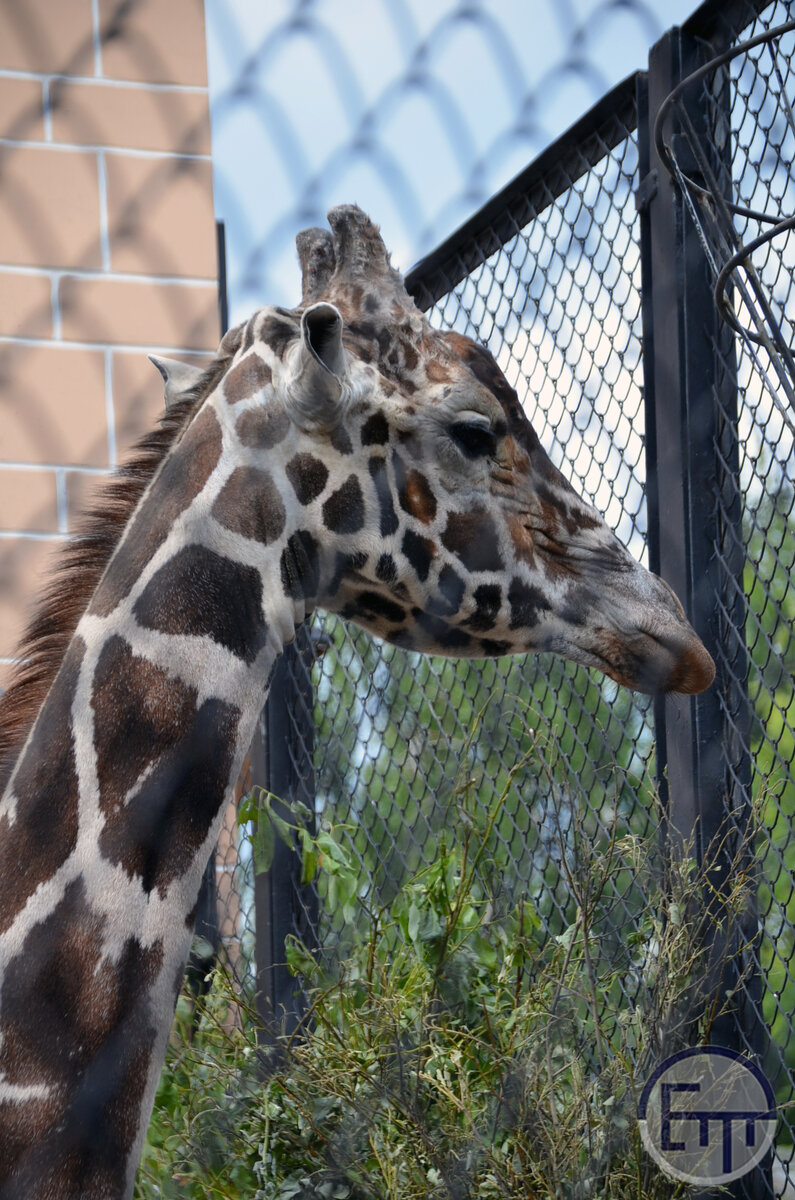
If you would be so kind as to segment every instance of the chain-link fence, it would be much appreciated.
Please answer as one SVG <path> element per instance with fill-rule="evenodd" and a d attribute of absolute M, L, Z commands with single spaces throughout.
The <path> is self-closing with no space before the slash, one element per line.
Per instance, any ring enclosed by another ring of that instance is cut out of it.
<path fill-rule="evenodd" d="M 452 799 L 462 779 L 476 781 L 479 802 L 486 810 L 522 762 L 529 764 L 515 779 L 495 831 L 494 853 L 503 859 L 505 891 L 523 890 L 532 898 L 551 932 L 561 932 L 572 920 L 571 897 L 557 856 L 575 813 L 588 813 L 591 833 L 596 840 L 618 810 L 634 825 L 644 826 L 652 785 L 649 768 L 653 742 L 647 702 L 584 670 L 545 655 L 481 662 L 427 659 L 380 645 L 334 618 L 318 621 L 330 645 L 317 667 L 318 808 L 346 824 L 370 884 L 384 901 L 414 872 L 435 857 L 450 825 Z M 638 237 L 633 199 L 638 157 L 632 137 L 634 98 L 613 97 L 620 109 L 594 119 L 592 135 L 600 147 L 599 161 L 590 169 L 579 147 L 564 162 L 556 145 L 556 180 L 538 176 L 543 199 L 509 218 L 510 237 L 490 255 L 491 229 L 473 241 L 480 262 L 430 306 L 433 323 L 465 333 L 489 345 L 510 382 L 519 389 L 538 434 L 563 472 L 608 518 L 642 557 L 645 523 Z M 411 287 L 427 301 L 432 297 L 420 269 L 411 276 Z"/>
<path fill-rule="evenodd" d="M 794 444 L 795 432 L 795 371 L 792 357 L 795 245 L 792 216 L 795 206 L 795 123 L 793 119 L 795 26 L 791 4 L 770 4 L 734 38 L 716 40 L 711 54 L 724 58 L 695 85 L 704 97 L 707 126 L 718 131 L 711 160 L 698 164 L 701 150 L 691 135 L 672 149 L 672 172 L 687 174 L 679 183 L 691 225 L 700 232 L 717 306 L 725 306 L 728 321 L 711 336 L 717 386 L 713 392 L 718 485 L 710 499 L 714 509 L 714 574 L 718 668 L 723 682 L 721 743 L 727 810 L 737 812 L 747 796 L 756 807 L 756 862 L 759 874 L 758 934 L 751 948 L 746 994 L 750 1002 L 742 1038 L 758 1051 L 783 1112 L 776 1149 L 794 1175 L 792 1135 L 795 1070 L 795 964 L 792 827 L 795 804 L 795 643 L 793 639 L 795 546 Z M 715 198 L 698 198 L 698 185 Z M 760 1036 L 749 1025 L 761 1022 Z"/>
<path fill-rule="evenodd" d="M 780 1195 L 792 1154 L 789 1116 L 795 1093 L 795 863 L 789 832 L 795 805 L 795 638 L 795 505 L 791 355 L 793 222 L 777 223 L 793 211 L 792 30 L 745 49 L 745 43 L 790 18 L 788 3 L 714 2 L 655 45 L 648 69 L 620 85 L 410 274 L 407 285 L 437 326 L 456 329 L 490 346 L 556 465 L 602 513 L 635 555 L 671 581 L 718 664 L 717 684 L 702 697 L 648 701 L 593 673 L 544 655 L 482 662 L 428 659 L 383 645 L 337 618 L 319 613 L 281 663 L 265 716 L 265 759 L 254 763 L 254 781 L 338 827 L 359 872 L 357 898 L 383 905 L 448 843 L 462 819 L 490 813 L 489 856 L 500 882 L 490 897 L 495 908 L 526 895 L 549 935 L 561 935 L 575 920 L 571 856 L 596 855 L 624 832 L 646 835 L 657 826 L 661 796 L 671 823 L 706 856 L 712 836 L 728 827 L 735 843 L 745 838 L 752 812 L 758 912 L 745 914 L 733 983 L 735 998 L 717 1035 L 728 1045 L 760 1052 L 782 1112 L 775 1173 L 762 1167 L 735 1185 L 740 1195 Z M 356 916 L 335 892 L 331 874 L 303 887 L 292 855 L 279 847 L 270 871 L 246 884 L 256 903 L 256 962 L 260 985 L 277 1008 L 295 1006 L 294 983 L 283 969 L 285 936 L 296 933 L 329 954 L 344 953 Z M 632 1004 L 642 983 L 632 942 L 645 906 L 630 870 L 614 871 L 601 902 L 598 950 L 614 971 L 622 1003 Z M 733 328 L 719 315 L 714 284 L 736 313 Z M 755 245 L 760 216 L 776 234 Z M 680 90 L 680 83 L 707 63 L 711 66 Z"/>

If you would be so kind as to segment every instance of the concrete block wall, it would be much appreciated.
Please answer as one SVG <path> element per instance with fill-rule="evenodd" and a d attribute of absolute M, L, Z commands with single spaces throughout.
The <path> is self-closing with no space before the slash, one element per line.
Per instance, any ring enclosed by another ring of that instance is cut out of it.
<path fill-rule="evenodd" d="M 158 375 L 145 358 L 149 350 L 207 362 L 219 339 L 217 274 L 203 0 L 0 0 L 0 688 L 7 675 L 16 643 L 54 548 L 68 536 L 91 488 L 120 462 L 131 443 L 155 422 L 163 407 Z"/>

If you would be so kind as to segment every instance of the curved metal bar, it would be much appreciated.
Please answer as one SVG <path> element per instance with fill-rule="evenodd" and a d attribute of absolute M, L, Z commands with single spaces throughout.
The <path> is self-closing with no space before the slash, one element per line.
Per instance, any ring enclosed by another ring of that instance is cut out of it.
<path fill-rule="evenodd" d="M 653 140 L 659 157 L 669 174 L 674 175 L 673 159 L 668 146 L 664 141 L 663 128 L 672 108 L 686 89 L 701 80 L 724 64 L 758 46 L 766 44 L 790 32 L 795 31 L 795 18 L 737 45 L 715 57 L 682 80 L 669 94 L 659 109 L 654 123 Z M 725 198 L 726 207 L 736 215 L 766 223 L 777 224 L 780 218 L 733 203 Z M 710 198 L 710 192 L 680 171 L 679 173 L 691 189 L 704 198 Z"/>
<path fill-rule="evenodd" d="M 772 228 L 743 246 L 729 258 L 717 275 L 714 287 L 715 303 L 723 319 L 737 332 L 760 345 L 765 344 L 765 340 L 741 325 L 726 295 L 726 287 L 730 276 L 737 267 L 743 264 L 745 259 L 758 248 L 782 233 L 795 228 L 795 215 L 781 221 Z"/>

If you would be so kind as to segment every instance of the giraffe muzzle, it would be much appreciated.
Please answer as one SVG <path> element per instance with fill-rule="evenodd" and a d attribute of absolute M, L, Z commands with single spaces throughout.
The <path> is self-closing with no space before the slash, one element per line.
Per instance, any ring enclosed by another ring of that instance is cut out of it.
<path fill-rule="evenodd" d="M 599 639 L 597 648 L 601 669 L 617 682 L 633 690 L 647 694 L 677 693 L 690 695 L 701 693 L 711 686 L 715 677 L 715 664 L 700 639 L 687 623 L 683 622 L 681 628 L 665 633 L 638 633 L 628 637 L 613 633 L 604 633 Z"/>
<path fill-rule="evenodd" d="M 687 618 L 679 598 L 669 584 L 660 577 L 635 564 L 630 577 L 624 577 L 623 589 L 630 598 L 622 620 L 609 631 L 603 630 L 598 640 L 598 651 L 605 659 L 604 669 L 613 679 L 639 692 L 656 695 L 669 693 L 698 694 L 711 687 L 715 677 L 715 665 L 711 656 Z"/>
<path fill-rule="evenodd" d="M 714 661 L 694 632 L 690 643 L 683 648 L 677 646 L 670 651 L 673 661 L 673 665 L 659 690 L 667 693 L 698 694 L 708 689 L 714 681 L 716 670 Z"/>

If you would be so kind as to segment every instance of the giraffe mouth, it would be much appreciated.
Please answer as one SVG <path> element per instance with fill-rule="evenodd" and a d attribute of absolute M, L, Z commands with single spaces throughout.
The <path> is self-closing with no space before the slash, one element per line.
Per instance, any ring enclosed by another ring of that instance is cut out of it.
<path fill-rule="evenodd" d="M 602 631 L 595 645 L 588 648 L 580 660 L 583 664 L 597 667 L 618 683 L 640 693 L 652 695 L 675 693 L 690 695 L 701 693 L 711 686 L 715 677 L 715 664 L 701 641 L 688 625 L 674 634 L 663 634 L 639 632 L 627 637 L 614 632 Z M 591 662 L 585 663 L 586 657 L 591 658 Z"/>

